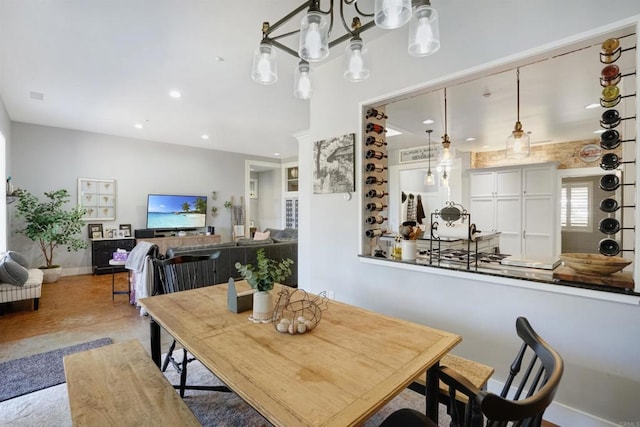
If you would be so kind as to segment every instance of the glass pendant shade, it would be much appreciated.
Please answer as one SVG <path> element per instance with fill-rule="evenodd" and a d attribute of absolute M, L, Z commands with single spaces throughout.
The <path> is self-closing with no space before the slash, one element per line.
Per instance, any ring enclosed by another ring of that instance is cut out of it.
<path fill-rule="evenodd" d="M 420 57 L 431 55 L 440 49 L 439 23 L 437 11 L 428 5 L 422 5 L 415 8 L 410 22 L 408 52 L 411 56 Z"/>
<path fill-rule="evenodd" d="M 443 174 L 442 177 L 441 182 L 442 186 L 447 187 L 449 184 L 448 178 L 449 179 L 446 169 L 445 169 Z"/>
<path fill-rule="evenodd" d="M 312 70 L 307 62 L 301 61 L 296 67 L 294 71 L 294 96 L 300 99 L 309 99 L 312 97 L 314 90 Z"/>
<path fill-rule="evenodd" d="M 514 130 L 511 135 L 507 138 L 506 143 L 506 153 L 508 158 L 522 158 L 530 156 L 530 137 L 527 133 L 522 130 L 522 124 L 518 121 L 515 126 Z"/>
<path fill-rule="evenodd" d="M 425 173 L 424 184 L 425 185 L 433 185 L 434 183 L 434 177 L 430 169 L 429 169 L 427 173 L 426 175 Z"/>
<path fill-rule="evenodd" d="M 374 11 L 374 19 L 376 26 L 385 29 L 393 29 L 401 27 L 407 23 L 410 20 L 412 12 L 411 5 L 411 0 L 375 0 Z"/>
<path fill-rule="evenodd" d="M 368 55 L 366 47 L 363 42 L 359 37 L 353 37 L 345 49 L 345 66 L 344 77 L 348 80 L 354 82 L 359 82 L 369 78 L 370 72 L 368 66 Z"/>
<path fill-rule="evenodd" d="M 276 50 L 270 43 L 262 42 L 254 52 L 251 78 L 256 82 L 264 85 L 268 85 L 276 83 L 278 79 L 277 73 Z"/>
<path fill-rule="evenodd" d="M 455 149 L 451 144 L 449 140 L 447 135 L 445 134 L 443 143 L 441 148 L 438 153 L 438 164 L 441 166 L 448 166 L 453 164 L 456 156 Z"/>
<path fill-rule="evenodd" d="M 315 11 L 309 11 L 303 18 L 301 24 L 299 42 L 299 48 L 298 53 L 300 58 L 309 62 L 315 62 L 320 61 L 328 57 L 329 53 L 329 20 L 322 13 Z"/>

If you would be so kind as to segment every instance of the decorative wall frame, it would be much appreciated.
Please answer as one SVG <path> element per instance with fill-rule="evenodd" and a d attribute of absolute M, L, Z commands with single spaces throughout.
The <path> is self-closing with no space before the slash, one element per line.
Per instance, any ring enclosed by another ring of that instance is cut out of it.
<path fill-rule="evenodd" d="M 132 235 L 132 231 L 131 224 L 120 224 L 119 226 L 119 230 L 122 230 L 124 233 L 123 237 L 131 237 Z"/>
<path fill-rule="evenodd" d="M 91 239 L 102 239 L 103 237 L 103 225 L 101 224 L 88 224 L 88 237 Z"/>
<path fill-rule="evenodd" d="M 313 185 L 315 194 L 322 194 L 346 192 L 351 192 L 355 191 L 355 170 L 354 166 L 355 156 L 355 133 L 351 133 L 332 138 L 314 142 L 314 181 Z"/>
<path fill-rule="evenodd" d="M 78 178 L 78 205 L 87 210 L 82 220 L 103 220 L 107 221 L 116 219 L 116 203 L 117 197 L 116 180 L 106 179 Z"/>

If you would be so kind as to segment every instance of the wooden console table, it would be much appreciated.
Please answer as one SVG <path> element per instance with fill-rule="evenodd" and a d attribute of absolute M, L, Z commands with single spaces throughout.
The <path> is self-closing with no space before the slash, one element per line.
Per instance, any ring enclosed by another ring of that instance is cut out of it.
<path fill-rule="evenodd" d="M 212 244 L 221 242 L 221 235 L 188 235 L 186 236 L 173 236 L 165 237 L 147 238 L 137 239 L 136 242 L 145 241 L 157 245 L 159 248 L 159 254 L 163 255 L 166 254 L 167 249 L 171 247 L 202 245 Z"/>

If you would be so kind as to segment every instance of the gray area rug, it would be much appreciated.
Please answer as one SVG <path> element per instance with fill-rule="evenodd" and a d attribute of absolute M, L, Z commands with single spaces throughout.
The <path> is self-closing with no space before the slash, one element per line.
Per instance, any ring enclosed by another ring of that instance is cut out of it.
<path fill-rule="evenodd" d="M 111 344 L 110 337 L 59 349 L 27 357 L 0 363 L 0 402 L 60 384 L 65 382 L 63 360 L 64 356 L 86 350 Z"/>
<path fill-rule="evenodd" d="M 66 384 L 61 384 L 0 403 L 0 425 L 17 427 L 46 426 L 68 427 L 72 425 L 68 403 Z M 264 426 L 269 427 L 272 425 L 249 405 L 234 393 L 224 393 L 208 391 L 187 390 L 184 400 L 203 426 L 229 427 Z M 420 411 L 425 412 L 425 400 L 423 396 L 410 390 L 405 390 L 362 425 L 366 427 L 374 427 L 379 425 L 385 417 L 395 410 L 405 407 L 415 408 Z M 219 380 L 197 361 L 189 364 L 187 383 L 193 385 L 213 385 L 220 384 Z M 171 366 L 164 374 L 172 384 L 179 384 L 179 376 Z M 440 413 L 439 426 L 449 426 L 450 418 L 446 415 L 444 406 L 440 405 Z"/>

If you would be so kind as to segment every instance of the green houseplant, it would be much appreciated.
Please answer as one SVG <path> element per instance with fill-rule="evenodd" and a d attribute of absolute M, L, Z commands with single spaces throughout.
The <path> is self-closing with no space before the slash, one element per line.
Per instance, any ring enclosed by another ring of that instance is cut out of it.
<path fill-rule="evenodd" d="M 243 265 L 238 262 L 235 265 L 236 269 L 252 288 L 258 290 L 253 295 L 253 308 L 252 321 L 267 323 L 271 321 L 273 310 L 273 297 L 269 291 L 273 289 L 274 283 L 285 280 L 291 273 L 290 267 L 294 261 L 288 258 L 278 261 L 268 258 L 265 254 L 264 247 L 257 250 L 257 261 L 255 266 L 250 264 Z"/>
<path fill-rule="evenodd" d="M 62 189 L 50 192 L 45 192 L 46 200 L 42 201 L 27 191 L 22 190 L 18 195 L 18 200 L 16 205 L 18 216 L 24 218 L 25 222 L 24 228 L 16 231 L 25 235 L 30 239 L 38 243 L 46 264 L 39 268 L 46 269 L 61 268 L 53 263 L 54 250 L 60 246 L 66 246 L 68 252 L 80 250 L 87 247 L 87 241 L 79 237 L 84 223 L 82 219 L 85 212 L 84 208 L 76 207 L 67 210 L 63 207 L 68 201 L 70 196 L 67 190 Z"/>

